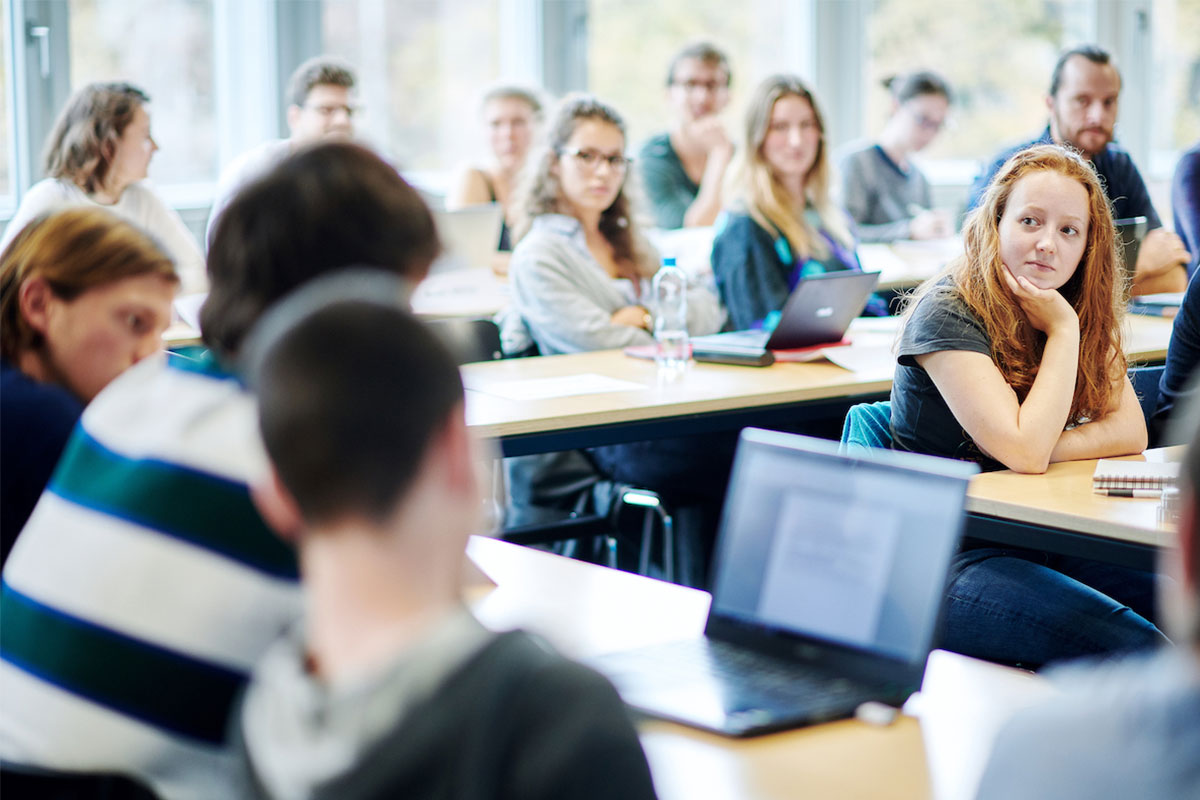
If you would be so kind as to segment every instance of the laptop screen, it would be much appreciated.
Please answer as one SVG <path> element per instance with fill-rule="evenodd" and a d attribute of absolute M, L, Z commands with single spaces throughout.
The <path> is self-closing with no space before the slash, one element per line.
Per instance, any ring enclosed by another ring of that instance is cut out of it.
<path fill-rule="evenodd" d="M 977 469 L 972 464 L 883 451 L 846 456 L 836 454 L 836 443 L 749 429 L 742 434 L 718 543 L 711 613 L 745 623 L 845 645 L 910 662 L 924 661 L 936 626 L 949 563 L 963 523 L 967 477 Z"/>

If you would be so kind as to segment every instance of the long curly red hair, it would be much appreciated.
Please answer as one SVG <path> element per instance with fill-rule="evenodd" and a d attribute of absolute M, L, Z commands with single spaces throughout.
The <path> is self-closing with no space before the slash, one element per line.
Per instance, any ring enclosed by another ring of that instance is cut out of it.
<path fill-rule="evenodd" d="M 913 309 L 920 298 L 946 284 L 941 278 L 949 274 L 951 285 L 945 289 L 957 295 L 983 324 L 991 345 L 993 360 L 1022 403 L 1035 381 L 1047 337 L 1030 324 L 1003 280 L 1000 252 L 999 223 L 1017 181 L 1036 171 L 1052 171 L 1081 183 L 1088 197 L 1088 226 L 1085 247 L 1075 274 L 1058 290 L 1078 314 L 1080 330 L 1080 353 L 1070 421 L 1097 420 L 1116 408 L 1119 399 L 1113 383 L 1127 368 L 1121 340 L 1126 283 L 1109 202 L 1092 165 L 1073 150 L 1054 145 L 1040 145 L 1015 154 L 997 173 L 979 206 L 968 216 L 964 226 L 965 254 L 950 264 L 940 276 L 927 282 L 912 298 L 908 308 Z"/>

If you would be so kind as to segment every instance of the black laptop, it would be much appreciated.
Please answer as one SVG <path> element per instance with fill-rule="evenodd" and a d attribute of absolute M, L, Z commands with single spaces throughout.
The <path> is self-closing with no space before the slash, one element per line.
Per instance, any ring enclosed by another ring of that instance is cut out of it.
<path fill-rule="evenodd" d="M 837 443 L 784 433 L 745 429 L 741 435 L 714 558 L 714 590 L 704 636 L 605 655 L 588 661 L 613 681 L 626 704 L 643 713 L 734 736 L 744 736 L 850 716 L 866 700 L 898 706 L 919 686 L 938 624 L 950 560 L 962 531 L 967 480 L 978 470 L 974 464 L 886 450 L 839 454 Z"/>
<path fill-rule="evenodd" d="M 1122 253 L 1127 276 L 1133 277 L 1141 243 L 1148 231 L 1148 219 L 1144 216 L 1139 216 L 1114 220 L 1118 242 L 1118 247 Z"/>
<path fill-rule="evenodd" d="M 800 280 L 782 308 L 779 321 L 774 330 L 748 330 L 693 337 L 691 341 L 694 356 L 701 360 L 705 354 L 718 355 L 796 349 L 840 342 L 853 319 L 861 313 L 878 281 L 879 273 L 844 270 L 816 275 Z"/>

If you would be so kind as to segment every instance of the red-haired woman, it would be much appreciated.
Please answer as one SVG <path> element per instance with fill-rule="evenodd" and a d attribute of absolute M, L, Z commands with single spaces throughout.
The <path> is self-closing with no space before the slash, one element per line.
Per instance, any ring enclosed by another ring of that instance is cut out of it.
<path fill-rule="evenodd" d="M 919 290 L 908 307 L 898 346 L 898 362 L 892 394 L 892 429 L 896 448 L 978 461 L 985 467 L 1040 473 L 1052 462 L 1134 454 L 1147 447 L 1144 419 L 1129 380 L 1121 344 L 1122 294 L 1113 222 L 1102 187 L 1090 165 L 1073 152 L 1048 144 L 1017 153 L 999 172 L 963 231 L 967 253 Z M 1147 646 L 1165 641 L 1148 619 L 1153 603 L 1153 580 L 1145 573 L 1014 549 L 979 548 L 967 550 L 958 557 L 949 591 L 946 647 L 990 659 L 1039 666 L 1049 660 Z"/>

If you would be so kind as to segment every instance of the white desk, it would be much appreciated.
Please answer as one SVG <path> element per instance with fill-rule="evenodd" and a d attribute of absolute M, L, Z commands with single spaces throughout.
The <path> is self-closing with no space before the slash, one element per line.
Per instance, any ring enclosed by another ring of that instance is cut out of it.
<path fill-rule="evenodd" d="M 643 721 L 639 729 L 660 798 L 664 800 L 704 798 L 779 799 L 799 797 L 911 799 L 935 797 L 939 800 L 970 800 L 995 732 L 1010 712 L 1044 694 L 1044 683 L 1033 675 L 936 650 L 930 661 L 922 691 L 907 706 L 921 718 L 903 715 L 889 727 L 876 727 L 852 719 L 744 740 L 730 739 L 662 721 Z M 543 635 L 568 656 L 581 657 L 701 634 L 710 599 L 707 593 L 564 558 L 499 541 L 475 537 L 467 550 L 474 563 L 497 584 L 495 589 L 475 594 L 474 611 L 484 624 L 496 630 L 523 627 Z"/>
<path fill-rule="evenodd" d="M 968 492 L 967 510 L 972 516 L 967 533 L 974 531 L 984 538 L 1021 546 L 1121 563 L 1143 569 L 1153 569 L 1157 549 L 1174 542 L 1175 528 L 1158 520 L 1159 501 L 1155 499 L 1111 497 L 1093 494 L 1091 482 L 1096 460 L 1053 463 L 1043 475 L 1018 474 L 1007 470 L 977 475 L 972 479 Z M 1178 460 L 1182 455 L 1182 446 L 1150 450 L 1143 456 L 1132 456 L 1122 460 Z"/>

